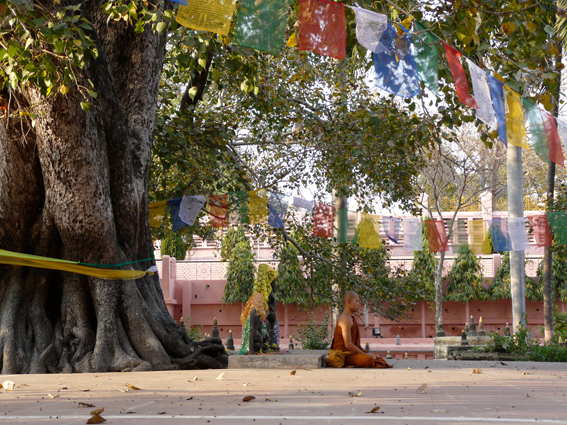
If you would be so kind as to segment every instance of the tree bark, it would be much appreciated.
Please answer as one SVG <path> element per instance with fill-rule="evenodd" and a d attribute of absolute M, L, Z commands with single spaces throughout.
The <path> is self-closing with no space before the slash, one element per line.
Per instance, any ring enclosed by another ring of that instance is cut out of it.
<path fill-rule="evenodd" d="M 544 316 L 544 337 L 546 342 L 551 340 L 553 336 L 553 289 L 552 280 L 553 276 L 552 265 L 552 255 L 551 247 L 544 247 L 543 270 L 543 280 Z M 553 203 L 554 194 L 555 172 L 555 163 L 550 162 L 548 166 L 547 177 L 547 208 L 550 209 Z"/>
<path fill-rule="evenodd" d="M 149 225 L 148 200 L 149 171 L 159 84 L 167 36 L 153 33 L 149 27 L 139 35 L 123 21 L 106 23 L 106 16 L 101 9 L 102 1 L 89 1 L 81 13 L 95 25 L 92 37 L 98 42 L 99 58 L 90 61 L 81 72 L 81 83 L 92 80 L 99 95 L 87 114 L 80 108 L 81 96 L 76 90 L 44 98 L 36 88 L 30 86 L 11 92 L 21 106 L 36 113 L 38 118 L 34 129 L 16 111 L 0 129 L 0 246 L 8 250 L 95 264 L 114 264 L 150 258 L 154 254 Z M 157 275 L 144 277 L 135 281 L 108 281 L 69 273 L 11 266 L 0 266 L 0 366 L 2 374 L 58 372 L 89 372 L 214 367 L 226 367 L 228 359 L 220 338 L 193 343 L 168 313 Z M 155 260 L 127 266 L 141 270 L 149 268 Z"/>
<path fill-rule="evenodd" d="M 443 290 L 442 285 L 443 281 L 442 276 L 444 263 L 445 251 L 441 251 L 439 260 L 437 268 L 435 275 L 435 315 L 436 329 L 439 330 L 439 325 L 442 324 L 442 318 L 443 306 L 442 302 Z"/>

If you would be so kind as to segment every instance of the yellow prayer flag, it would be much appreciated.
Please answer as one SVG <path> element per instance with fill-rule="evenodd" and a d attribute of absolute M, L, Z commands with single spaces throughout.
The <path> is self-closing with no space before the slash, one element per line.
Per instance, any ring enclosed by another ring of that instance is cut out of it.
<path fill-rule="evenodd" d="M 163 218 L 165 214 L 165 209 L 167 201 L 163 201 L 161 202 L 149 203 L 149 208 L 150 226 L 160 228 Z"/>
<path fill-rule="evenodd" d="M 182 25 L 193 29 L 218 33 L 227 36 L 230 30 L 231 20 L 235 6 L 235 0 L 210 0 L 204 1 L 188 0 L 187 6 L 180 5 L 175 21 Z"/>
<path fill-rule="evenodd" d="M 529 146 L 527 142 L 527 136 L 525 127 L 520 95 L 509 88 L 508 86 L 504 85 L 506 121 L 507 139 L 508 144 L 514 145 L 522 148 L 529 149 Z"/>
<path fill-rule="evenodd" d="M 268 216 L 268 194 L 266 189 L 257 189 L 259 190 L 250 191 L 249 194 L 248 204 L 249 208 L 249 220 L 251 225 L 262 223 L 266 221 Z"/>
<path fill-rule="evenodd" d="M 363 213 L 362 215 L 362 219 L 359 226 L 359 235 L 358 242 L 360 247 L 369 248 L 380 248 L 382 242 L 380 238 L 380 216 L 376 215 Z"/>
<path fill-rule="evenodd" d="M 483 254 L 483 244 L 485 232 L 485 223 L 484 221 L 469 219 L 468 222 L 468 229 L 470 240 L 470 246 L 472 251 L 475 255 L 479 255 Z"/>

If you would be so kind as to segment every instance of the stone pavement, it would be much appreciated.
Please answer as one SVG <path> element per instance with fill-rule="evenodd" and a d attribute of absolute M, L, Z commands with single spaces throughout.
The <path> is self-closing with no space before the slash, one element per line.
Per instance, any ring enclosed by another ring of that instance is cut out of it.
<path fill-rule="evenodd" d="M 335 369 L 297 369 L 293 376 L 289 370 L 242 369 L 191 371 L 53 375 L 0 375 L 0 383 L 10 379 L 16 383 L 14 391 L 0 390 L 0 424 L 85 424 L 93 407 L 80 407 L 79 402 L 106 408 L 102 416 L 107 419 L 106 424 L 284 424 L 464 424 L 474 423 L 493 424 L 554 423 L 567 425 L 567 364 L 551 363 L 508 362 L 506 366 L 496 362 L 464 362 L 425 360 L 393 360 L 395 367 L 387 370 Z M 423 384 L 427 384 L 426 393 L 420 394 L 415 392 Z M 142 388 L 137 391 L 128 389 L 127 383 Z M 242 400 L 247 396 L 257 397 L 248 403 Z M 359 393 L 359 397 L 349 397 L 348 392 Z M 377 413 L 365 413 L 378 406 Z M 480 374 L 471 373 L 476 368 L 482 370 Z M 223 372 L 223 380 L 215 379 Z"/>

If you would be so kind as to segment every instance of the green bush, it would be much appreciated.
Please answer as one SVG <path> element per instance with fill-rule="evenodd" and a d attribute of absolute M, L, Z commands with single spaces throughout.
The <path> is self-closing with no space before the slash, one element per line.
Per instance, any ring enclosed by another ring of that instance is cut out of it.
<path fill-rule="evenodd" d="M 280 249 L 278 254 L 280 261 L 278 267 L 278 275 L 276 289 L 276 299 L 283 304 L 301 304 L 306 296 L 306 292 L 305 279 L 301 270 L 298 258 L 299 252 L 295 247 L 288 243 Z"/>
<path fill-rule="evenodd" d="M 490 299 L 490 293 L 482 286 L 482 270 L 479 258 L 474 254 L 468 245 L 463 245 L 460 249 L 459 254 L 448 276 L 449 281 L 443 301 L 454 301 L 465 302 L 473 300 L 480 300 L 484 301 Z"/>
<path fill-rule="evenodd" d="M 238 242 L 249 240 L 246 236 L 242 227 L 237 227 L 231 226 L 228 230 L 226 235 L 222 240 L 221 249 L 220 254 L 223 261 L 229 261 L 233 249 Z"/>
<path fill-rule="evenodd" d="M 168 255 L 177 259 L 178 260 L 184 260 L 186 256 L 187 251 L 189 244 L 185 242 L 181 235 L 178 233 L 172 233 L 162 240 L 161 251 L 162 256 L 164 255 Z"/>
<path fill-rule="evenodd" d="M 256 269 L 253 254 L 248 240 L 238 242 L 232 250 L 227 272 L 227 281 L 224 292 L 223 301 L 227 303 L 242 302 L 246 302 L 252 294 L 255 279 Z"/>
<path fill-rule="evenodd" d="M 489 289 L 492 300 L 505 299 L 511 299 L 510 267 L 510 252 L 505 252 L 502 257 L 502 262 L 496 273 L 496 276 Z M 531 301 L 541 301 L 543 298 L 543 285 L 526 276 L 525 278 L 526 290 L 526 298 Z"/>
<path fill-rule="evenodd" d="M 180 319 L 180 324 L 185 330 L 187 334 L 192 341 L 201 341 L 203 338 L 201 331 L 203 327 L 202 323 L 198 322 L 194 323 L 191 322 L 191 317 L 184 319 L 182 316 Z"/>
<path fill-rule="evenodd" d="M 329 349 L 328 348 L 331 342 L 328 328 L 330 320 L 330 315 L 327 315 L 322 321 L 320 325 L 314 316 L 315 315 L 310 314 L 305 322 L 298 326 L 297 330 L 298 334 L 297 340 L 301 345 L 302 349 L 321 350 Z"/>
<path fill-rule="evenodd" d="M 414 251 L 414 253 L 412 268 L 409 273 L 409 279 L 422 291 L 423 295 L 421 299 L 424 301 L 434 301 L 435 297 L 435 275 L 438 262 L 434 254 L 429 251 L 429 245 L 425 228 L 423 228 L 422 241 L 423 243 L 421 251 Z"/>

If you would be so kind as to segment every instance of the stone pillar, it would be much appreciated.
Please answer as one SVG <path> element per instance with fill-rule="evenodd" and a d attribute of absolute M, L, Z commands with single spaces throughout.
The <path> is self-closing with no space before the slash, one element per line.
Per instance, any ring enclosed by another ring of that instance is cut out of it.
<path fill-rule="evenodd" d="M 182 312 L 183 317 L 187 319 L 191 317 L 192 314 L 191 309 L 193 301 L 193 281 L 183 282 L 183 288 L 182 295 L 183 293 L 182 304 Z"/>

